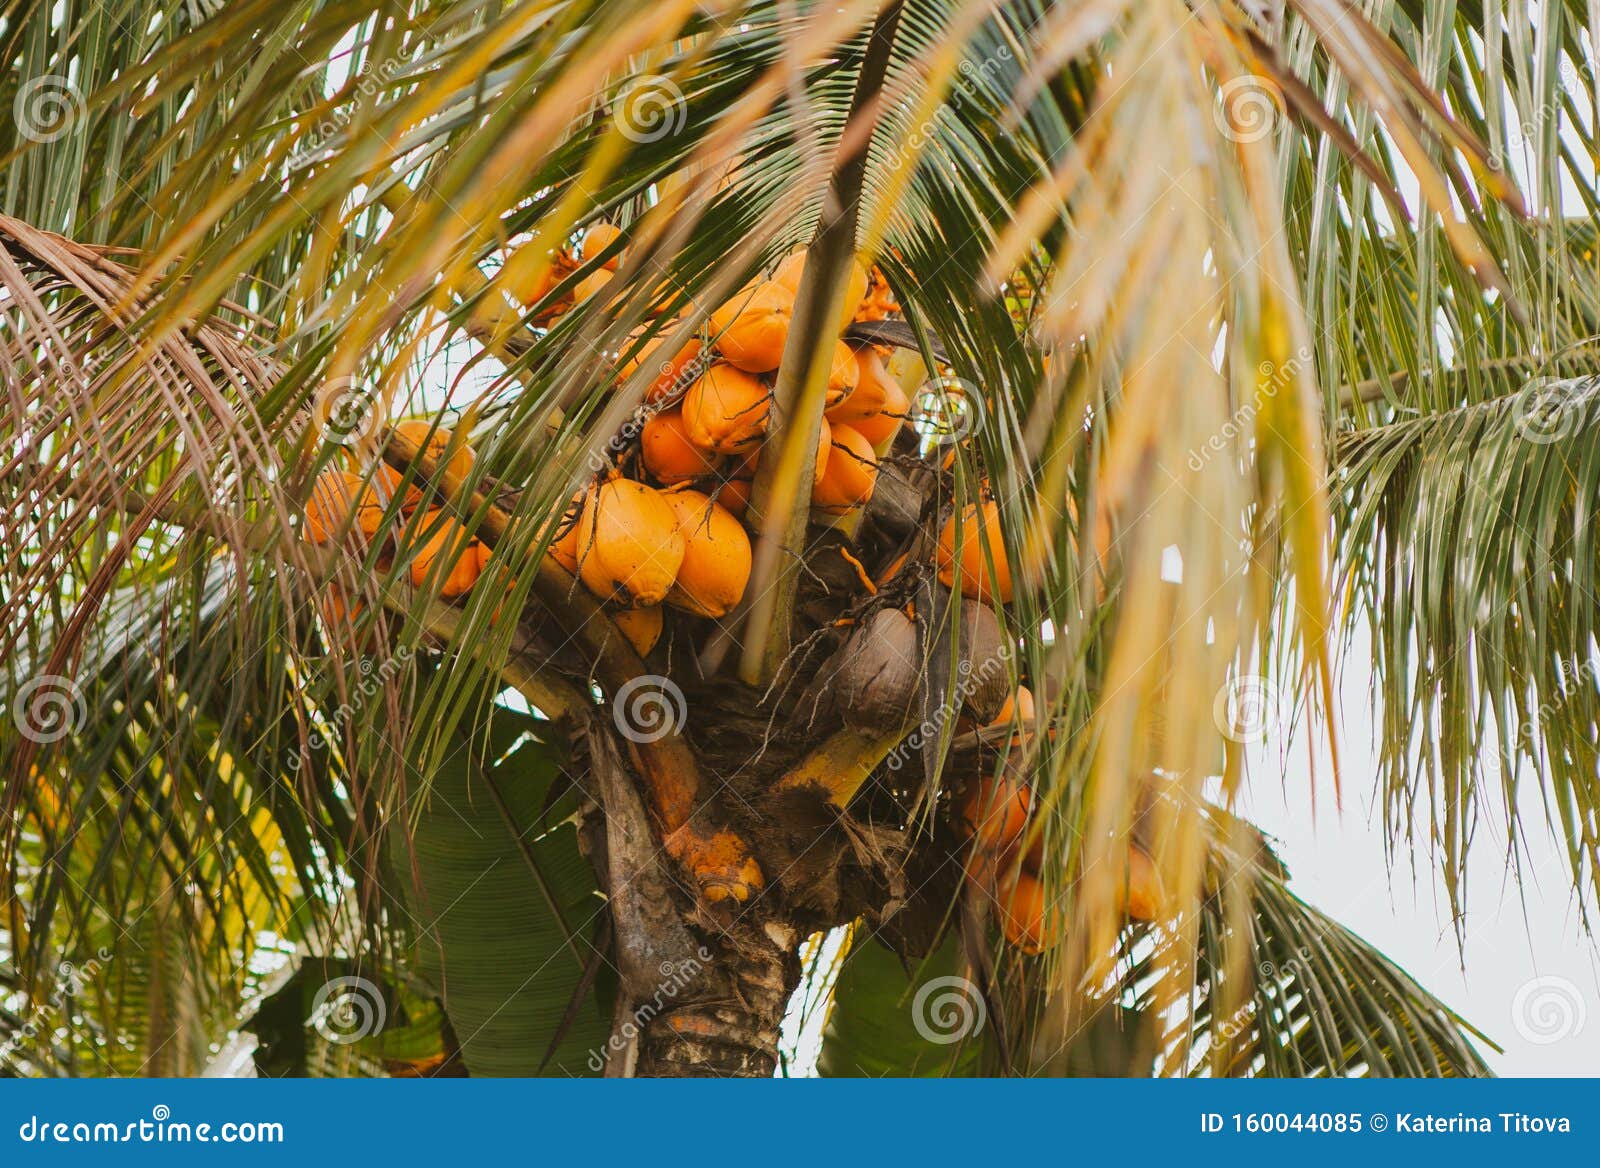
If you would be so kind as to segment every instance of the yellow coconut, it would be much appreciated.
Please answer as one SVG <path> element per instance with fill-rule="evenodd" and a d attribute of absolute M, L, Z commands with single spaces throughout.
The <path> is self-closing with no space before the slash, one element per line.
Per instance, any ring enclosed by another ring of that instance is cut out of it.
<path fill-rule="evenodd" d="M 758 446 L 767 429 L 771 405 L 770 391 L 762 381 L 730 365 L 719 363 L 707 370 L 686 392 L 682 406 L 685 433 L 694 444 L 707 451 L 738 454 L 746 453 Z"/>
<path fill-rule="evenodd" d="M 579 574 L 585 585 L 600 598 L 633 605 L 654 605 L 665 599 L 682 564 L 686 544 L 673 509 L 659 492 L 644 484 L 615 477 L 600 486 L 588 498 L 579 525 Z"/>
<path fill-rule="evenodd" d="M 752 560 L 750 541 L 743 527 L 727 509 L 699 491 L 679 490 L 664 494 L 674 512 L 685 541 L 685 550 L 675 584 L 667 596 L 668 603 L 699 615 L 720 619 L 740 601 L 750 578 Z"/>
<path fill-rule="evenodd" d="M 952 589 L 958 570 L 963 594 L 989 602 L 1009 603 L 1013 595 L 1012 574 L 1004 546 L 998 504 L 991 500 L 979 505 L 969 505 L 962 516 L 960 558 L 956 560 L 956 518 L 953 514 L 941 530 L 936 556 L 939 580 Z"/>

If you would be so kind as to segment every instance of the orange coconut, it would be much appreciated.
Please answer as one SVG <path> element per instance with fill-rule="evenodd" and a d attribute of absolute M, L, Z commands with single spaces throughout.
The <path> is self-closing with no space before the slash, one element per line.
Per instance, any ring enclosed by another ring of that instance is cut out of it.
<path fill-rule="evenodd" d="M 825 408 L 831 408 L 839 404 L 857 388 L 860 378 L 860 366 L 853 349 L 842 341 L 837 341 L 835 345 L 830 367 L 828 384 L 825 393 Z"/>
<path fill-rule="evenodd" d="M 638 352 L 624 363 L 620 371 L 621 379 L 629 378 L 641 365 L 650 364 L 657 369 L 657 377 L 645 392 L 643 400 L 650 403 L 664 400 L 681 388 L 678 383 L 686 368 L 699 356 L 702 347 L 699 339 L 691 337 L 680 343 L 678 349 L 669 353 L 664 347 L 668 338 L 663 333 L 653 337 L 640 346 Z M 630 348 L 638 340 L 635 335 L 623 348 Z M 667 325 L 664 329 L 668 332 L 675 330 L 676 325 Z"/>
<path fill-rule="evenodd" d="M 835 333 L 843 333 L 851 324 L 862 301 L 867 294 L 869 286 L 868 272 L 858 261 L 852 260 L 846 288 Z M 790 295 L 791 303 L 798 294 L 806 263 L 806 253 L 802 251 L 792 254 L 781 261 L 772 276 L 772 281 L 786 288 Z"/>
<path fill-rule="evenodd" d="M 1137 846 L 1130 846 L 1128 852 L 1128 865 L 1125 882 L 1119 882 L 1118 901 L 1123 912 L 1133 920 L 1147 922 L 1156 920 L 1164 914 L 1165 892 L 1159 870 L 1150 856 Z"/>
<path fill-rule="evenodd" d="M 734 478 L 721 483 L 714 494 L 716 500 L 737 518 L 743 519 L 747 514 L 753 488 L 752 480 Z"/>
<path fill-rule="evenodd" d="M 741 291 L 712 314 L 710 324 L 715 345 L 727 362 L 746 372 L 761 373 L 776 369 L 782 356 L 793 311 L 793 293 L 783 286 L 769 281 Z"/>
<path fill-rule="evenodd" d="M 397 423 L 393 428 L 393 433 L 408 440 L 436 460 L 444 457 L 452 442 L 452 431 L 423 420 L 410 420 Z M 464 478 L 470 471 L 475 461 L 475 455 L 465 442 L 458 442 L 444 470 L 449 474 Z M 414 483 L 406 492 L 405 506 L 414 507 L 422 500 L 422 490 Z M 419 479 L 422 475 L 422 469 L 418 467 L 415 474 Z"/>
<path fill-rule="evenodd" d="M 881 270 L 875 265 L 869 274 L 867 293 L 858 306 L 854 318 L 857 322 L 866 322 L 882 320 L 889 315 L 900 311 L 900 307 Z"/>
<path fill-rule="evenodd" d="M 998 893 L 999 910 L 1005 935 L 1009 942 L 1029 954 L 1038 954 L 1059 944 L 1065 933 L 1065 916 L 1060 907 L 1050 904 L 1043 885 L 1038 877 L 1024 871 L 1015 873 L 1002 881 Z"/>
<path fill-rule="evenodd" d="M 585 276 L 576 286 L 573 294 L 575 303 L 582 303 L 601 293 L 614 278 L 613 272 L 603 267 Z"/>
<path fill-rule="evenodd" d="M 600 598 L 635 605 L 654 605 L 665 599 L 679 571 L 685 551 L 685 539 L 678 527 L 676 513 L 661 494 L 645 484 L 614 477 L 589 495 L 579 525 L 579 574 L 585 585 Z"/>
<path fill-rule="evenodd" d="M 890 403 L 890 386 L 894 381 L 884 365 L 882 355 L 873 346 L 862 346 L 854 350 L 858 371 L 857 385 L 849 394 L 828 410 L 831 421 L 850 423 L 882 413 Z M 905 397 L 902 390 L 898 397 Z"/>
<path fill-rule="evenodd" d="M 619 610 L 609 614 L 618 629 L 641 657 L 647 656 L 658 642 L 663 629 L 663 612 L 660 606 L 645 607 Z"/>
<path fill-rule="evenodd" d="M 973 783 L 957 811 L 956 826 L 963 836 L 976 836 L 978 850 L 997 856 L 1005 855 L 1015 847 L 1027 826 L 1031 797 L 1027 786 L 1014 786 L 1004 781 L 990 778 Z"/>
<path fill-rule="evenodd" d="M 880 411 L 849 423 L 877 447 L 881 447 L 897 434 L 909 415 L 910 402 L 900 385 L 891 378 L 886 378 L 884 385 L 885 402 Z"/>
<path fill-rule="evenodd" d="M 612 224 L 599 222 L 590 226 L 584 234 L 580 249 L 580 258 L 582 262 L 589 263 L 595 260 L 622 235 L 621 230 Z M 604 271 L 615 272 L 620 264 L 620 252 L 608 258 L 601 266 Z"/>
<path fill-rule="evenodd" d="M 980 506 L 970 504 L 963 514 L 959 566 L 956 560 L 956 518 L 953 514 L 941 530 L 936 556 L 939 578 L 945 586 L 953 588 L 958 566 L 964 594 L 988 601 L 998 598 L 1001 603 L 1010 603 L 1013 593 L 1011 573 L 1003 543 L 998 504 L 991 499 Z"/>
<path fill-rule="evenodd" d="M 825 416 L 819 420 L 819 429 L 818 442 L 813 473 L 813 484 L 822 479 L 826 473 L 828 464 L 832 451 L 832 427 Z"/>
<path fill-rule="evenodd" d="M 690 441 L 704 450 L 722 453 L 747 453 L 759 444 L 767 429 L 771 405 L 769 388 L 758 379 L 730 365 L 719 363 L 708 369 L 686 392 L 682 406 L 685 432 Z"/>
<path fill-rule="evenodd" d="M 682 411 L 677 408 L 656 413 L 643 427 L 640 438 L 642 462 L 649 473 L 659 481 L 668 484 L 688 481 L 715 473 L 722 460 L 720 456 L 710 453 L 693 443 L 685 429 Z"/>
<path fill-rule="evenodd" d="M 699 491 L 679 490 L 664 494 L 675 515 L 685 541 L 685 551 L 675 584 L 667 596 L 667 603 L 694 613 L 715 618 L 724 616 L 741 600 L 751 573 L 752 555 L 749 538 L 739 521 L 724 507 Z"/>
<path fill-rule="evenodd" d="M 552 541 L 546 553 L 570 573 L 577 574 L 580 557 L 579 531 L 581 518 L 588 495 L 592 488 L 575 495 L 572 502 L 556 523 Z"/>
<path fill-rule="evenodd" d="M 354 512 L 353 527 L 369 538 L 381 530 L 384 518 L 384 501 L 358 474 L 330 469 L 321 473 L 314 484 L 305 512 L 304 537 L 315 543 L 326 543 L 339 535 Z"/>
<path fill-rule="evenodd" d="M 1035 703 L 1031 691 L 1027 686 L 1019 685 L 1015 691 L 1008 695 L 998 715 L 988 726 L 993 727 L 1003 727 L 1018 723 L 1028 727 L 1035 720 Z"/>
<path fill-rule="evenodd" d="M 418 587 L 428 585 L 442 556 L 448 564 L 439 587 L 439 596 L 448 599 L 465 594 L 477 580 L 480 570 L 476 540 L 469 538 L 456 520 L 443 517 L 439 510 L 428 510 L 416 524 L 415 532 L 423 541 L 410 562 L 409 571 L 411 582 Z"/>
<path fill-rule="evenodd" d="M 831 442 L 824 472 L 818 476 L 813 487 L 812 501 L 815 506 L 836 513 L 844 512 L 866 503 L 872 495 L 877 475 L 877 459 L 872 444 L 856 430 L 847 425 L 835 423 L 831 426 Z"/>

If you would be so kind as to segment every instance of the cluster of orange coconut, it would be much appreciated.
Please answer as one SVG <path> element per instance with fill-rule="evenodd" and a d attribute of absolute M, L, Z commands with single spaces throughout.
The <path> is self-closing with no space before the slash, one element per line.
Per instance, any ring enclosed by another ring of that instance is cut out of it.
<path fill-rule="evenodd" d="M 369 477 L 343 469 L 323 470 L 314 484 L 306 510 L 303 536 L 312 543 L 325 544 L 354 535 L 365 541 L 383 540 L 393 546 L 401 531 L 410 532 L 408 571 L 411 582 L 420 587 L 437 577 L 438 594 L 450 600 L 467 594 L 479 578 L 491 552 L 487 545 L 468 535 L 462 525 L 439 507 L 423 507 L 425 495 L 417 485 L 406 485 L 395 522 L 389 523 L 390 506 L 403 484 L 399 472 L 379 461 Z M 448 430 L 423 420 L 398 422 L 394 431 L 438 458 L 447 458 L 450 472 L 467 475 L 474 461 L 473 451 Z M 355 614 L 337 583 L 328 591 L 323 611 L 331 623 L 342 622 Z"/>
<path fill-rule="evenodd" d="M 800 253 L 781 261 L 771 275 L 748 284 L 713 313 L 701 335 L 667 342 L 676 327 L 668 321 L 649 340 L 632 339 L 617 374 L 621 382 L 646 365 L 657 372 L 644 394 L 637 446 L 575 500 L 552 537 L 550 554 L 613 610 L 619 625 L 643 656 L 660 635 L 662 603 L 702 617 L 722 618 L 741 601 L 751 572 L 751 491 L 771 419 L 773 381 L 785 348 L 805 259 Z M 841 335 L 855 320 L 874 320 L 898 310 L 880 274 L 855 265 L 837 328 L 816 457 L 812 503 L 817 512 L 838 517 L 867 504 L 875 488 L 879 458 L 890 446 L 910 411 L 907 396 L 885 367 L 883 352 L 871 346 L 846 344 Z M 576 253 L 580 261 L 598 260 L 617 239 L 616 228 L 603 224 L 589 229 Z M 594 294 L 610 271 L 603 265 L 576 287 L 574 302 Z"/>

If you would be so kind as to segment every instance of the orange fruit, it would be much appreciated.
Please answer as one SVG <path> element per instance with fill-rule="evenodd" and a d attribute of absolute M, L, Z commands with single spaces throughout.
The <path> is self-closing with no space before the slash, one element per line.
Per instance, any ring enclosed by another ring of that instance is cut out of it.
<path fill-rule="evenodd" d="M 825 408 L 832 408 L 841 402 L 857 388 L 860 377 L 860 366 L 854 351 L 842 341 L 837 341 L 835 345 L 830 367 L 829 378 L 825 394 Z"/>
<path fill-rule="evenodd" d="M 875 265 L 868 275 L 868 291 L 858 306 L 854 317 L 855 321 L 877 321 L 900 311 L 900 306 L 880 269 Z"/>
<path fill-rule="evenodd" d="M 658 376 L 646 391 L 643 400 L 652 403 L 666 399 L 679 389 L 678 380 L 688 366 L 699 356 L 702 346 L 699 340 L 692 337 L 681 343 L 674 353 L 667 354 L 664 349 L 667 339 L 664 334 L 658 334 L 643 343 L 636 354 L 624 362 L 619 374 L 624 380 L 643 364 L 655 364 Z M 638 340 L 635 335 L 623 348 L 629 348 Z M 676 326 L 666 325 L 664 331 L 670 331 Z"/>
<path fill-rule="evenodd" d="M 451 431 L 442 427 L 434 427 L 429 421 L 410 420 L 397 423 L 393 428 L 394 434 L 407 439 L 436 460 L 444 457 L 452 441 Z M 476 457 L 468 445 L 461 441 L 450 456 L 445 469 L 446 473 L 463 478 L 469 474 Z M 413 473 L 413 483 L 407 490 L 404 506 L 415 507 L 422 501 L 423 493 L 417 482 L 424 477 L 420 465 Z"/>
<path fill-rule="evenodd" d="M 1049 904 L 1043 884 L 1037 877 L 1026 872 L 1019 872 L 1002 881 L 998 894 L 999 908 L 1005 935 L 1008 941 L 1026 953 L 1036 955 L 1059 944 L 1065 933 L 1065 915 L 1059 907 Z"/>
<path fill-rule="evenodd" d="M 988 725 L 992 727 L 1002 727 L 1017 722 L 1030 726 L 1035 718 L 1035 703 L 1030 689 L 1026 686 L 1019 685 L 1015 691 L 1008 695 L 998 715 Z"/>
<path fill-rule="evenodd" d="M 732 478 L 749 481 L 754 479 L 758 471 L 761 452 L 761 447 L 757 446 L 736 463 L 730 473 Z"/>
<path fill-rule="evenodd" d="M 746 516 L 750 502 L 753 486 L 751 479 L 728 479 L 719 485 L 714 496 L 716 500 L 738 519 Z"/>
<path fill-rule="evenodd" d="M 1161 875 L 1152 858 L 1137 846 L 1130 845 L 1128 852 L 1128 864 L 1125 881 L 1119 881 L 1118 902 L 1124 913 L 1133 920 L 1144 922 L 1154 921 L 1163 916 L 1166 896 Z"/>
<path fill-rule="evenodd" d="M 979 505 L 969 505 L 963 515 L 959 566 L 956 560 L 956 516 L 952 515 L 941 530 L 936 556 L 939 578 L 946 587 L 952 588 L 959 567 L 963 594 L 992 602 L 997 596 L 1000 603 L 1010 603 L 1013 593 L 1011 574 L 1002 538 L 998 504 L 991 500 Z M 993 581 L 990 576 L 992 558 Z"/>
<path fill-rule="evenodd" d="M 846 425 L 836 423 L 831 426 L 831 441 L 824 471 L 815 481 L 811 499 L 815 506 L 830 512 L 841 513 L 866 503 L 872 495 L 877 475 L 877 458 L 871 443 L 856 430 Z"/>
<path fill-rule="evenodd" d="M 599 222 L 590 226 L 583 236 L 579 255 L 582 262 L 589 263 L 597 259 L 603 251 L 617 240 L 622 234 L 619 228 L 609 223 Z M 601 270 L 615 273 L 620 263 L 621 257 L 620 251 L 606 260 L 601 266 Z"/>
<path fill-rule="evenodd" d="M 614 477 L 589 494 L 579 524 L 579 574 L 585 585 L 600 598 L 633 605 L 659 604 L 666 596 L 678 574 L 686 547 L 675 513 L 661 493 L 644 484 Z"/>
<path fill-rule="evenodd" d="M 846 288 L 835 333 L 843 333 L 853 320 L 869 286 L 869 276 L 859 261 L 852 260 Z M 798 295 L 806 264 L 806 254 L 803 250 L 791 254 L 781 261 L 772 276 L 772 281 L 782 286 L 789 292 L 791 305 L 794 297 Z"/>
<path fill-rule="evenodd" d="M 624 609 L 609 614 L 619 630 L 641 657 L 648 656 L 660 638 L 664 624 L 663 612 L 660 606 Z"/>
<path fill-rule="evenodd" d="M 412 584 L 419 587 L 426 586 L 432 577 L 441 558 L 447 563 L 439 593 L 442 598 L 449 599 L 465 594 L 477 580 L 480 570 L 476 539 L 469 538 L 456 520 L 443 517 L 439 510 L 428 510 L 416 525 L 413 533 L 423 541 L 410 562 L 409 573 Z"/>
<path fill-rule="evenodd" d="M 957 811 L 956 826 L 963 836 L 976 836 L 978 850 L 998 857 L 1014 849 L 1026 828 L 1031 804 L 1031 794 L 1027 786 L 1015 786 L 989 778 L 972 784 Z"/>
<path fill-rule="evenodd" d="M 580 556 L 579 529 L 583 508 L 589 492 L 585 491 L 576 496 L 571 504 L 557 522 L 552 541 L 546 553 L 569 572 L 577 574 Z"/>
<path fill-rule="evenodd" d="M 340 534 L 354 512 L 353 528 L 370 538 L 383 528 L 384 506 L 377 493 L 358 474 L 330 469 L 319 474 L 307 503 L 302 534 L 311 542 L 321 544 L 329 542 Z"/>
<path fill-rule="evenodd" d="M 604 290 L 613 278 L 613 272 L 603 267 L 582 278 L 573 291 L 574 302 L 580 304 L 595 296 Z"/>
<path fill-rule="evenodd" d="M 758 446 L 768 427 L 771 404 L 769 388 L 758 379 L 730 365 L 717 363 L 689 387 L 682 404 L 685 432 L 690 441 L 704 450 L 722 453 L 746 453 Z"/>
<path fill-rule="evenodd" d="M 667 603 L 699 615 L 718 618 L 727 614 L 742 598 L 751 573 L 752 553 L 749 538 L 739 521 L 723 506 L 697 490 L 677 490 L 663 495 L 675 514 L 685 542 L 685 550 L 675 582 L 667 596 Z"/>
<path fill-rule="evenodd" d="M 644 426 L 641 433 L 641 455 L 644 466 L 656 480 L 669 484 L 688 481 L 715 473 L 722 461 L 721 457 L 695 445 L 686 431 L 681 409 L 671 409 L 655 414 Z"/>
<path fill-rule="evenodd" d="M 826 474 L 828 464 L 832 451 L 832 428 L 826 417 L 819 419 L 820 424 L 813 476 L 813 485 Z"/>
<path fill-rule="evenodd" d="M 850 423 L 882 413 L 889 405 L 891 398 L 889 386 L 895 382 L 884 365 L 881 354 L 873 346 L 863 346 L 854 350 L 858 371 L 857 384 L 851 392 L 827 411 L 831 421 Z M 903 389 L 895 400 L 904 399 Z M 909 410 L 909 400 L 905 409 Z"/>
<path fill-rule="evenodd" d="M 710 323 L 715 345 L 726 361 L 739 369 L 752 373 L 768 372 L 777 368 L 783 352 L 793 311 L 793 293 L 780 284 L 767 281 L 741 291 L 711 314 Z"/>
<path fill-rule="evenodd" d="M 909 400 L 897 381 L 886 377 L 883 388 L 885 399 L 883 407 L 877 412 L 850 423 L 877 448 L 882 447 L 897 434 L 909 415 L 911 406 Z"/>

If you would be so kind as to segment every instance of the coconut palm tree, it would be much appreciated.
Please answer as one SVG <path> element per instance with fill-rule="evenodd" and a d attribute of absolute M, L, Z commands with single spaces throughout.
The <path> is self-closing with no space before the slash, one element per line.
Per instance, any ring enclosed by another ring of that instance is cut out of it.
<path fill-rule="evenodd" d="M 1325 814 L 1375 779 L 1392 844 L 1443 868 L 1453 898 L 1485 812 L 1502 814 L 1513 859 L 1529 830 L 1559 834 L 1582 905 L 1600 889 L 1600 713 L 1590 512 L 1600 478 L 1588 421 L 1596 347 L 1594 26 L 1589 4 L 1203 0 L 464 3 L 16 3 L 0 14 L 1 191 L 0 639 L 6 881 L 0 1067 L 27 1074 L 192 1073 L 242 1058 L 269 1074 L 773 1074 L 796 1053 L 783 1019 L 826 1008 L 823 1074 L 1485 1074 L 1484 1037 L 1368 944 L 1297 897 L 1267 837 L 1235 813 L 1250 742 L 1304 725 L 1338 740 L 1332 693 L 1341 663 L 1372 671 L 1381 771 L 1318 776 Z M 664 527 L 640 431 L 733 345 L 741 295 L 777 274 L 782 359 L 763 377 L 753 483 L 713 450 L 697 487 L 747 498 L 748 567 L 717 559 L 655 611 L 637 609 L 658 546 L 698 539 L 695 522 Z M 913 392 L 871 449 L 820 439 L 841 336 Z M 815 507 L 850 474 L 867 476 L 865 505 Z"/>

